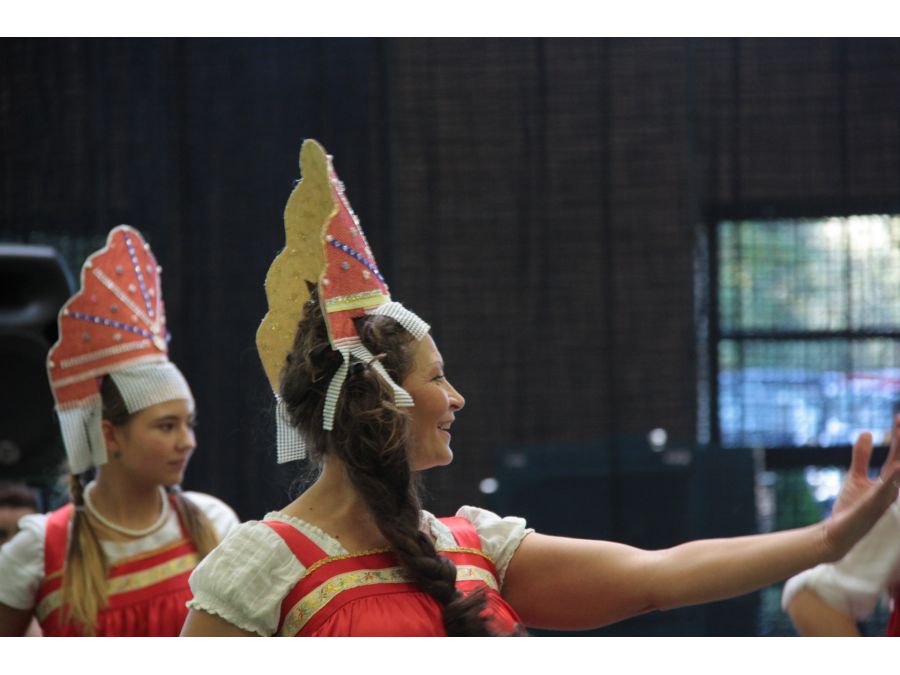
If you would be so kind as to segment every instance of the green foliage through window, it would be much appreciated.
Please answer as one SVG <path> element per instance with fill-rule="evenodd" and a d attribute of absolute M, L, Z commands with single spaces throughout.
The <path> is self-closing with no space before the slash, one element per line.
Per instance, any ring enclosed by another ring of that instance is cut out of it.
<path fill-rule="evenodd" d="M 868 215 L 811 219 L 722 221 L 717 227 L 717 299 L 718 419 L 721 444 L 727 447 L 833 446 L 851 443 L 861 430 L 875 431 L 877 439 L 887 430 L 893 410 L 900 399 L 900 215 Z"/>

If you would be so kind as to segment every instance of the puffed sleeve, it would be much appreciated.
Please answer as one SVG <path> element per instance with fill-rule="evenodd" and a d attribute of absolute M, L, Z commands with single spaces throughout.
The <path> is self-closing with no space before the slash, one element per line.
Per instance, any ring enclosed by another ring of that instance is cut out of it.
<path fill-rule="evenodd" d="M 782 597 L 782 606 L 785 610 L 796 593 L 805 588 L 812 590 L 831 606 L 856 620 L 863 620 L 872 613 L 881 594 L 900 580 L 900 502 L 895 502 L 868 533 L 839 562 L 820 565 L 791 578 L 785 586 Z"/>
<path fill-rule="evenodd" d="M 0 602 L 12 608 L 26 610 L 34 607 L 36 596 L 44 575 L 44 545 L 47 517 L 46 513 L 23 516 L 18 522 L 19 530 L 13 538 L 0 547 Z"/>
<path fill-rule="evenodd" d="M 458 510 L 456 515 L 467 519 L 475 528 L 479 535 L 483 552 L 493 560 L 498 573 L 501 587 L 503 583 L 508 565 L 523 539 L 534 530 L 526 527 L 526 522 L 523 518 L 511 516 L 501 517 L 490 511 L 481 508 L 470 506 L 463 506 Z"/>
<path fill-rule="evenodd" d="M 234 511 L 223 501 L 213 496 L 203 493 L 190 491 L 183 494 L 199 507 L 210 520 L 219 535 L 220 538 L 224 538 L 228 533 L 238 525 L 240 521 Z"/>
<path fill-rule="evenodd" d="M 248 521 L 235 528 L 194 570 L 189 581 L 194 598 L 187 603 L 189 608 L 201 610 L 220 617 L 243 630 L 266 636 L 274 634 L 278 625 L 282 600 L 302 576 L 304 568 L 274 530 L 258 521 Z"/>

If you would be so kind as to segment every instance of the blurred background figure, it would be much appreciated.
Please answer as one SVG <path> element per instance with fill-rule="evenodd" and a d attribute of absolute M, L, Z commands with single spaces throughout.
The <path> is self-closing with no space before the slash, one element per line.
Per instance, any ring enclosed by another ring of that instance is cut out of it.
<path fill-rule="evenodd" d="M 20 483 L 0 483 L 0 546 L 18 532 L 18 521 L 22 516 L 39 512 L 38 500 L 34 492 L 25 485 Z"/>
<path fill-rule="evenodd" d="M 0 547 L 19 531 L 18 522 L 21 517 L 39 512 L 38 499 L 33 491 L 21 483 L 0 483 Z M 26 631 L 25 636 L 36 637 L 41 635 L 41 631 L 36 619 L 32 619 Z"/>

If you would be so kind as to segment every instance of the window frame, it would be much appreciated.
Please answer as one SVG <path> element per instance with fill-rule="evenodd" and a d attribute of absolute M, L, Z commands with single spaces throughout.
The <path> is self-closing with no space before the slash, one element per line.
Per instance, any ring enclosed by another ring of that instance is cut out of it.
<path fill-rule="evenodd" d="M 710 209 L 706 213 L 697 252 L 697 271 L 705 270 L 705 281 L 698 284 L 696 320 L 700 366 L 698 370 L 698 432 L 702 426 L 699 422 L 705 415 L 707 431 L 708 441 L 714 447 L 729 451 L 746 451 L 755 449 L 748 447 L 722 448 L 719 396 L 719 348 L 722 340 L 795 340 L 802 339 L 825 340 L 894 339 L 900 341 L 900 325 L 894 330 L 862 331 L 847 330 L 779 331 L 722 331 L 719 309 L 719 237 L 720 225 L 725 221 L 793 219 L 811 219 L 882 214 L 900 214 L 900 201 L 892 200 L 849 200 L 808 202 L 748 203 Z M 848 444 L 829 446 L 764 446 L 765 470 L 797 469 L 809 466 L 831 466 L 848 467 L 852 447 Z M 879 466 L 886 459 L 888 447 L 884 445 L 875 445 L 871 461 L 871 466 Z"/>

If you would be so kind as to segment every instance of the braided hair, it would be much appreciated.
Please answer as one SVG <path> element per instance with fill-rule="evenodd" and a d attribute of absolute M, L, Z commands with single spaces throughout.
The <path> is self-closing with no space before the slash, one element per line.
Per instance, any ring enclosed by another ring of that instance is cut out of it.
<path fill-rule="evenodd" d="M 100 544 L 98 533 L 84 510 L 83 487 L 82 478 L 72 473 L 69 477 L 69 488 L 72 504 L 74 506 L 63 573 L 62 596 L 65 616 L 79 625 L 84 635 L 89 637 L 95 633 L 97 611 L 107 604 L 107 582 L 108 562 Z"/>

